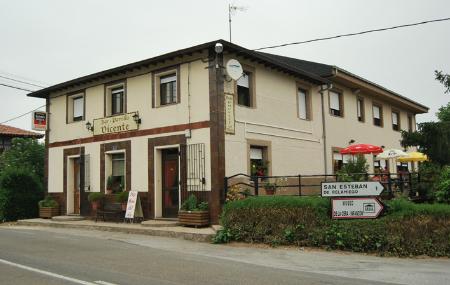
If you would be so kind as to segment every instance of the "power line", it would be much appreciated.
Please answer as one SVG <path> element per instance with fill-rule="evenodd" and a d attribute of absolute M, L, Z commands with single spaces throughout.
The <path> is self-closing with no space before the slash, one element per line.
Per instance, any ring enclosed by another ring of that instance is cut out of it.
<path fill-rule="evenodd" d="M 17 79 L 12 78 L 1 75 L 0 74 L 0 78 L 2 78 L 13 81 L 26 84 L 42 88 L 45 88 L 45 86 L 38 85 L 33 83 L 28 82 L 19 80 Z"/>
<path fill-rule="evenodd" d="M 41 106 L 36 108 L 32 110 L 20 115 L 15 117 L 2 122 L 0 122 L 0 124 L 2 124 L 15 120 L 31 113 L 34 111 L 46 106 L 47 105 L 43 105 Z"/>
<path fill-rule="evenodd" d="M 0 83 L 0 85 L 11 88 L 20 90 L 30 92 L 35 92 L 35 90 L 32 90 L 16 86 L 6 84 L 2 83 Z"/>
<path fill-rule="evenodd" d="M 447 21 L 450 20 L 450 18 L 440 18 L 442 19 L 437 19 L 420 22 L 408 24 L 399 25 L 385 28 L 381 28 L 352 33 L 344 34 L 333 36 L 302 41 L 282 44 L 278 45 L 268 46 L 255 49 L 252 49 L 255 51 L 269 49 L 294 45 L 304 44 L 314 42 L 334 39 L 338 38 L 347 37 L 365 34 L 369 33 L 378 32 L 396 29 L 427 24 L 437 22 Z"/>

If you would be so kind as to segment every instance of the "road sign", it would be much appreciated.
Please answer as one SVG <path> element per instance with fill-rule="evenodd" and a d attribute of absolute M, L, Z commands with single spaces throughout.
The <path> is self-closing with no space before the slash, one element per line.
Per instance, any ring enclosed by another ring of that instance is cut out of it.
<path fill-rule="evenodd" d="M 384 208 L 382 203 L 376 198 L 332 198 L 332 219 L 356 219 L 360 218 L 362 219 L 367 218 L 371 218 L 373 219 L 378 217 Z"/>
<path fill-rule="evenodd" d="M 322 197 L 347 197 L 370 196 L 379 196 L 384 188 L 380 182 L 321 182 L 321 189 Z"/>

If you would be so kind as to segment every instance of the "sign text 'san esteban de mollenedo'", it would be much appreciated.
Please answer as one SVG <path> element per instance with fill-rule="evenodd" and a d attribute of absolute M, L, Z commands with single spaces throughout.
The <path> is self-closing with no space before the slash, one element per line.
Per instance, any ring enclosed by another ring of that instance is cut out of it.
<path fill-rule="evenodd" d="M 104 118 L 94 119 L 93 123 L 94 131 L 94 135 L 100 135 L 114 133 L 129 131 L 138 129 L 138 124 L 134 121 L 133 116 L 137 113 L 133 112 L 131 113 L 123 114 Z"/>
<path fill-rule="evenodd" d="M 381 183 L 377 181 L 373 182 L 323 182 L 321 185 L 322 197 L 344 197 L 379 196 L 384 189 Z"/>

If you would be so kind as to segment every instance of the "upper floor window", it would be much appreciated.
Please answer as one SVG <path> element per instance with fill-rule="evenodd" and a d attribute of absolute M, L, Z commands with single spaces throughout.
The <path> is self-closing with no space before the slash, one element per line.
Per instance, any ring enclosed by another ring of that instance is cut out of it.
<path fill-rule="evenodd" d="M 70 123 L 84 120 L 85 101 L 85 97 L 84 93 L 79 93 L 72 94 L 67 96 L 67 123 Z"/>
<path fill-rule="evenodd" d="M 373 121 L 374 125 L 382 127 L 383 125 L 383 120 L 382 107 L 379 105 L 375 105 L 374 103 L 373 108 Z"/>
<path fill-rule="evenodd" d="M 105 86 L 105 116 L 116 115 L 126 113 L 126 82 L 121 82 L 119 83 L 115 83 Z"/>
<path fill-rule="evenodd" d="M 177 103 L 177 79 L 176 74 L 170 74 L 159 78 L 161 79 L 160 80 L 160 105 L 164 105 Z"/>
<path fill-rule="evenodd" d="M 364 102 L 363 98 L 358 97 L 357 100 L 357 118 L 359 122 L 363 122 L 365 121 L 364 106 Z"/>
<path fill-rule="evenodd" d="M 400 119 L 399 112 L 395 111 L 393 111 L 392 114 L 392 126 L 393 130 L 398 131 L 400 130 Z"/>
<path fill-rule="evenodd" d="M 170 67 L 153 73 L 152 81 L 154 86 L 152 92 L 152 106 L 157 107 L 175 104 L 180 103 L 180 96 L 179 67 Z"/>
<path fill-rule="evenodd" d="M 243 75 L 238 79 L 236 84 L 237 86 L 237 101 L 238 105 L 249 107 L 254 107 L 253 89 L 252 82 L 253 78 L 253 74 L 247 71 L 244 71 Z"/>
<path fill-rule="evenodd" d="M 297 97 L 298 103 L 298 115 L 300 119 L 309 120 L 311 119 L 310 102 L 310 98 L 308 93 L 305 89 L 298 88 L 298 95 L 297 93 L 298 99 Z"/>
<path fill-rule="evenodd" d="M 124 88 L 125 87 L 122 86 L 111 89 L 111 115 L 119 114 L 124 113 Z"/>
<path fill-rule="evenodd" d="M 330 114 L 335 116 L 339 116 L 342 117 L 343 115 L 343 109 L 342 94 L 335 91 L 330 91 L 329 94 Z"/>
<path fill-rule="evenodd" d="M 412 115 L 409 114 L 408 117 L 408 131 L 411 132 L 413 131 L 413 119 Z"/>

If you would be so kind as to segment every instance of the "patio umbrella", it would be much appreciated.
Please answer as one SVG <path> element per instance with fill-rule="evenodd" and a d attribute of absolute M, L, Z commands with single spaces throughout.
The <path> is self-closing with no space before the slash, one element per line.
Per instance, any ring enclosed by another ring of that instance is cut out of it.
<path fill-rule="evenodd" d="M 395 159 L 408 156 L 409 155 L 405 152 L 401 150 L 395 149 L 389 149 L 385 150 L 376 156 L 377 159 Z"/>
<path fill-rule="evenodd" d="M 403 162 L 418 162 L 427 161 L 428 159 L 427 155 L 424 154 L 419 152 L 410 152 L 412 153 L 407 153 L 407 156 L 399 158 L 398 157 L 398 161 Z"/>
<path fill-rule="evenodd" d="M 353 155 L 358 154 L 378 154 L 383 152 L 383 150 L 381 147 L 369 144 L 353 144 L 348 147 L 341 150 L 340 153 L 343 154 L 349 154 Z"/>

